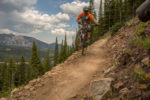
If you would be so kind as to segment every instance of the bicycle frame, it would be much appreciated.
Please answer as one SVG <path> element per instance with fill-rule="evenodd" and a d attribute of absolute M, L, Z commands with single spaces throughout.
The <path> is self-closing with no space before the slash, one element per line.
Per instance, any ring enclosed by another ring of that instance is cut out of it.
<path fill-rule="evenodd" d="M 79 32 L 80 40 L 81 44 L 82 42 L 82 55 L 84 55 L 84 50 L 88 45 L 88 43 L 86 42 L 89 30 L 89 29 L 92 25 L 96 25 L 94 24 L 87 24 L 83 23 L 85 24 L 79 24 L 80 26 Z"/>

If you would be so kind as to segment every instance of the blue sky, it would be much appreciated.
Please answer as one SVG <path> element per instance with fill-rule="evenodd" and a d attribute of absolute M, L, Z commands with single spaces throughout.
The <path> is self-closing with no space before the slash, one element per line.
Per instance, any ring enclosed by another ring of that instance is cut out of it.
<path fill-rule="evenodd" d="M 12 33 L 18 35 L 22 35 L 34 37 L 40 40 L 48 43 L 52 43 L 55 42 L 55 38 L 58 37 L 59 43 L 60 43 L 66 32 L 68 39 L 68 44 L 72 44 L 72 38 L 73 36 L 74 38 L 77 27 L 76 18 L 78 14 L 82 12 L 82 8 L 89 5 L 89 0 L 23 0 L 0 0 L 0 33 L 5 33 L 7 34 Z M 95 0 L 95 8 L 98 9 L 99 1 L 100 0 Z"/>

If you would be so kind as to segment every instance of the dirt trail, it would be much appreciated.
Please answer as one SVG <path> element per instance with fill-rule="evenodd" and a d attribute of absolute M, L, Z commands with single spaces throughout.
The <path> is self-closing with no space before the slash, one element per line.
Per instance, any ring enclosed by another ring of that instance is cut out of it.
<path fill-rule="evenodd" d="M 83 88 L 91 81 L 96 72 L 100 71 L 104 71 L 108 62 L 109 57 L 107 55 L 108 52 L 107 51 L 104 47 L 105 46 L 107 41 L 109 38 L 107 37 L 96 42 L 88 48 L 87 53 L 85 56 L 81 56 L 80 51 L 72 55 L 74 56 L 69 57 L 68 60 L 63 63 L 64 64 L 59 65 L 50 72 L 49 72 L 43 76 L 43 77 L 49 74 L 50 74 L 49 78 L 45 78 L 43 81 L 43 83 L 42 87 L 39 88 L 34 91 L 34 97 L 32 94 L 28 96 L 26 96 L 26 100 L 67 100 L 73 97 Z M 9 100 L 14 100 L 10 98 Z M 19 98 L 18 100 L 20 100 Z M 42 79 L 41 80 L 42 82 Z M 25 95 L 25 92 L 24 93 Z"/>

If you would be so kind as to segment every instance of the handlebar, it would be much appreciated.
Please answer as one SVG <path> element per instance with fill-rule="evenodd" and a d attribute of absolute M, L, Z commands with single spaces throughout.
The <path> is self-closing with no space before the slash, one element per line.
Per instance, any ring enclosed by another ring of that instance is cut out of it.
<path fill-rule="evenodd" d="M 100 24 L 94 24 L 82 23 L 77 23 L 80 25 L 89 25 L 94 26 L 98 26 Z"/>

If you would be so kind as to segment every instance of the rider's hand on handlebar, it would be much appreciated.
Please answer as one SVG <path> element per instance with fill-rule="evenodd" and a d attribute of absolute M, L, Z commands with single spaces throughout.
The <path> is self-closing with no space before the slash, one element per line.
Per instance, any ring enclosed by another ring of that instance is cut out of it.
<path fill-rule="evenodd" d="M 96 23 L 95 26 L 98 26 L 100 24 Z"/>
<path fill-rule="evenodd" d="M 81 24 L 81 22 L 78 22 L 78 24 Z"/>

